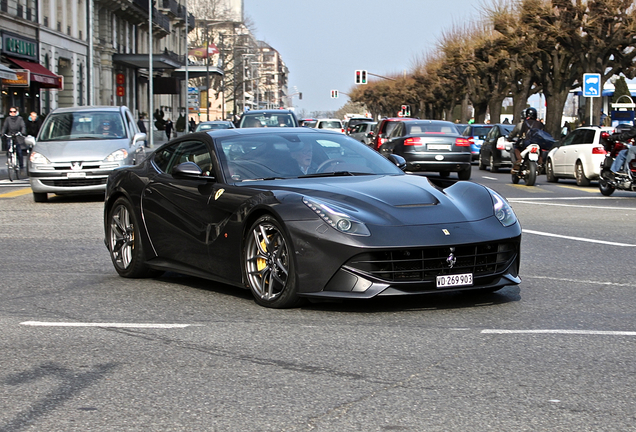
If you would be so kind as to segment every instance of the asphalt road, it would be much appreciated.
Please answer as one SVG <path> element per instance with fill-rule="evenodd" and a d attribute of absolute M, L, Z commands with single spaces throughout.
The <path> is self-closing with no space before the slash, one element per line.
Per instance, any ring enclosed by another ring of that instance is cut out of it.
<path fill-rule="evenodd" d="M 103 242 L 102 203 L 99 199 L 51 197 L 48 203 L 35 204 L 25 186 L 0 182 L 0 260 L 2 267 L 0 286 L 0 431 L 583 431 L 636 431 L 636 407 L 633 394 L 636 382 L 636 314 L 635 309 L 636 193 L 617 192 L 611 197 L 602 197 L 595 184 L 581 189 L 572 181 L 547 184 L 543 175 L 535 187 L 511 185 L 509 174 L 474 170 L 472 179 L 494 188 L 509 199 L 523 226 L 521 285 L 488 295 L 438 294 L 421 298 L 362 302 L 321 303 L 290 310 L 272 310 L 257 306 L 247 292 L 203 280 L 171 274 L 155 279 L 125 280 L 116 275 Z"/>

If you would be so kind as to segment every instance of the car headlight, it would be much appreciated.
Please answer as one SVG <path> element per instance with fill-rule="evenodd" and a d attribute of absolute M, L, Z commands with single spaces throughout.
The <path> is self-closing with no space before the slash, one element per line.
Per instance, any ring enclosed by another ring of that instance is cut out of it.
<path fill-rule="evenodd" d="M 496 217 L 503 226 L 506 227 L 513 225 L 517 220 L 516 216 L 514 212 L 506 200 L 496 193 L 491 191 L 494 203 L 494 213 Z"/>
<path fill-rule="evenodd" d="M 46 157 L 41 154 L 37 152 L 32 152 L 29 157 L 30 162 L 34 164 L 38 164 L 40 165 L 45 164 L 49 164 L 51 163 Z"/>
<path fill-rule="evenodd" d="M 370 233 L 365 224 L 353 218 L 332 204 L 328 204 L 319 200 L 312 198 L 303 197 L 303 202 L 330 226 L 339 231 L 346 234 L 365 236 L 370 236 Z"/>
<path fill-rule="evenodd" d="M 109 155 L 103 160 L 106 162 L 112 162 L 124 160 L 128 157 L 128 152 L 124 149 L 120 149 L 115 151 Z"/>

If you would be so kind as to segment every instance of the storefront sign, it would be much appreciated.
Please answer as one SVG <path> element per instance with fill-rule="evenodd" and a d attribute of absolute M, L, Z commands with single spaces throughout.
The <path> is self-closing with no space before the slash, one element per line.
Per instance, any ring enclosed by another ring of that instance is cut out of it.
<path fill-rule="evenodd" d="M 11 87 L 30 87 L 30 71 L 23 69 L 16 69 L 12 71 L 14 71 L 17 77 L 17 80 L 2 79 L 2 84 Z"/>
<path fill-rule="evenodd" d="M 2 52 L 5 54 L 16 57 L 27 59 L 33 61 L 38 62 L 38 50 L 36 41 L 5 32 L 2 32 Z"/>

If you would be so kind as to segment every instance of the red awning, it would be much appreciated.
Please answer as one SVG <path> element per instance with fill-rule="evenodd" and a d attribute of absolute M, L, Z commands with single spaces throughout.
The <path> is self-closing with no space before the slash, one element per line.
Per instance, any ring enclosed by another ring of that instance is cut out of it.
<path fill-rule="evenodd" d="M 50 71 L 40 64 L 24 60 L 6 57 L 12 62 L 21 68 L 30 70 L 31 76 L 31 80 L 37 83 L 44 88 L 55 88 L 59 89 L 62 88 L 61 77 Z"/>

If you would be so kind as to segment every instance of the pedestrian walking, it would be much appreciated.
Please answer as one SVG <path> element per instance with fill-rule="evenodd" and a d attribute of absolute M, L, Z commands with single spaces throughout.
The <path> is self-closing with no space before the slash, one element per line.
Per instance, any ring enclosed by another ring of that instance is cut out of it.
<path fill-rule="evenodd" d="M 147 132 L 144 121 L 144 115 L 142 114 L 140 114 L 139 119 L 137 123 L 139 129 L 141 133 L 147 133 Z"/>
<path fill-rule="evenodd" d="M 27 134 L 36 138 L 42 125 L 42 121 L 38 115 L 35 111 L 30 113 L 28 120 L 29 120 L 26 125 Z"/>
<path fill-rule="evenodd" d="M 166 121 L 165 124 L 165 132 L 168 140 L 170 140 L 173 128 L 173 124 L 169 117 Z"/>

